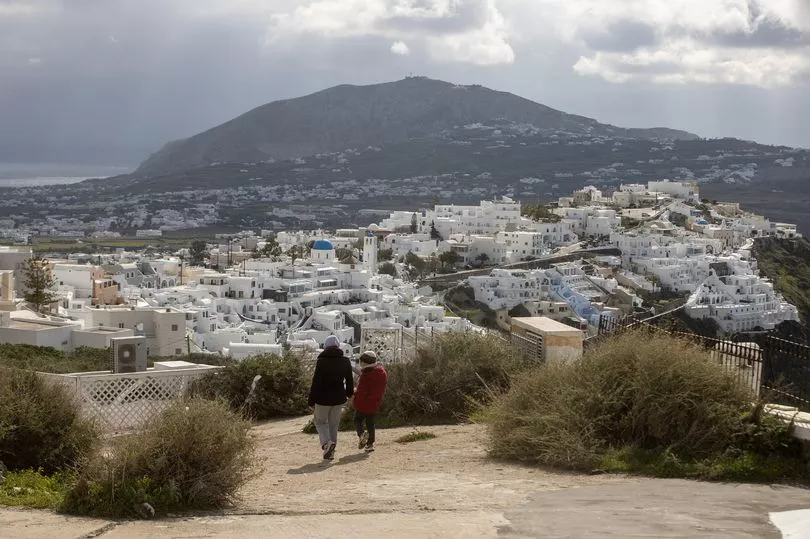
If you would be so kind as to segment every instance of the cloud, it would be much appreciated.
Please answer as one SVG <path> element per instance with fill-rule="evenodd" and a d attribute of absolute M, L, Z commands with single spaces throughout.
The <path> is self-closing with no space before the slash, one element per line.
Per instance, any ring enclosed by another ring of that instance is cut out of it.
<path fill-rule="evenodd" d="M 696 0 L 566 0 L 565 4 L 553 0 L 540 0 L 559 10 L 555 15 L 559 20 L 558 36 L 572 45 L 578 44 L 585 49 L 573 67 L 578 74 L 598 76 L 614 84 L 641 81 L 665 84 L 691 83 L 749 85 L 763 87 L 787 86 L 805 81 L 810 73 L 810 15 L 807 0 Z"/>
<path fill-rule="evenodd" d="M 403 41 L 397 41 L 392 44 L 390 49 L 392 53 L 397 54 L 395 55 L 405 56 L 410 54 L 410 49 L 407 44 Z"/>
<path fill-rule="evenodd" d="M 447 62 L 461 62 L 482 65 L 510 64 L 514 62 L 515 54 L 509 42 L 509 30 L 502 14 L 498 8 L 498 0 L 311 0 L 302 2 L 292 10 L 274 14 L 271 32 L 274 42 L 290 34 L 306 34 L 334 38 L 364 36 L 382 37 L 423 43 L 431 59 Z"/>
<path fill-rule="evenodd" d="M 657 45 L 659 41 L 656 29 L 651 25 L 638 21 L 625 20 L 617 21 L 609 25 L 596 28 L 589 28 L 584 31 L 582 38 L 589 48 L 595 50 L 617 52 L 629 52 L 644 47 Z"/>
<path fill-rule="evenodd" d="M 476 83 L 513 92 L 570 112 L 578 112 L 623 125 L 667 124 L 703 133 L 742 133 L 749 138 L 762 129 L 808 146 L 810 59 L 807 36 L 810 31 L 810 0 L 100 0 L 0 0 L 0 158 L 24 159 L 41 154 L 40 148 L 90 147 L 89 159 L 110 154 L 109 145 L 133 150 L 137 160 L 169 139 L 193 134 L 270 101 L 298 96 L 341 83 L 366 84 L 403 78 L 403 62 L 392 62 L 391 54 L 407 54 L 407 71 L 464 84 Z M 673 100 L 682 100 L 678 114 L 655 116 L 673 108 Z M 747 96 L 730 105 L 732 95 Z M 777 121 L 772 109 L 783 111 Z M 729 127 L 751 123 L 743 130 Z"/>

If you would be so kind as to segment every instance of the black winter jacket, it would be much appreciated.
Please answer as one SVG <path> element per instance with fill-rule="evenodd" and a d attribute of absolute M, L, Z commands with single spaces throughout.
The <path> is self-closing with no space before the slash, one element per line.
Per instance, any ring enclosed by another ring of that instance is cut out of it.
<path fill-rule="evenodd" d="M 335 406 L 345 404 L 354 393 L 353 373 L 349 359 L 345 357 L 340 349 L 330 348 L 323 351 L 318 357 L 312 381 L 309 397 L 309 406 L 319 405 L 326 406 Z"/>

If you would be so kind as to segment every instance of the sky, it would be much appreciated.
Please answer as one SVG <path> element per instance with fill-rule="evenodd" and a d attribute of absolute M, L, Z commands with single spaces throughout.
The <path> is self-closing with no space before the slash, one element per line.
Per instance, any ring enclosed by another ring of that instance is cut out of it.
<path fill-rule="evenodd" d="M 508 91 L 558 109 L 626 127 L 662 126 L 688 130 L 706 137 L 730 136 L 767 143 L 810 147 L 810 0 L 0 0 L 0 161 L 30 162 L 53 161 L 135 165 L 167 141 L 195 134 L 267 102 L 303 95 L 338 84 L 367 84 L 401 79 L 411 74 Z"/>

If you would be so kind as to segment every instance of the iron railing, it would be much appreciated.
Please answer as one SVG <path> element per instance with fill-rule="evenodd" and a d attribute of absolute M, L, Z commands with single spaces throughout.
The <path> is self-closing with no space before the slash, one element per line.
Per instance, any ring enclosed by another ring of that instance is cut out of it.
<path fill-rule="evenodd" d="M 598 337 L 591 338 L 587 344 L 591 345 L 611 335 L 627 331 L 638 330 L 664 333 L 690 341 L 704 348 L 714 360 L 731 370 L 758 397 L 766 398 L 769 402 L 791 406 L 810 412 L 810 346 L 778 338 L 770 333 L 758 333 L 747 336 L 744 342 L 738 337 L 734 340 L 726 340 L 667 330 L 654 325 L 651 319 L 640 320 L 631 318 L 621 319 L 604 318 L 600 321 Z"/>

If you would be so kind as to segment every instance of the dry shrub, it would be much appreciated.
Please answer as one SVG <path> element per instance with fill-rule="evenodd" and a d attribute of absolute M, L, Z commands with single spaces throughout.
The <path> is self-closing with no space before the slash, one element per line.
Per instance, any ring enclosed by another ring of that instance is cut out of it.
<path fill-rule="evenodd" d="M 515 353 L 510 344 L 497 335 L 472 333 L 450 333 L 437 336 L 421 346 L 413 360 L 406 363 L 386 365 L 389 375 L 387 388 L 380 411 L 376 419 L 377 428 L 385 428 L 463 423 L 490 403 L 495 397 L 508 389 L 514 376 L 527 370 L 531 364 Z M 353 411 L 348 406 L 342 415 L 340 429 L 346 431 L 353 430 Z M 304 428 L 305 433 L 315 433 L 314 425 L 311 421 Z"/>
<path fill-rule="evenodd" d="M 304 368 L 303 359 L 298 355 L 289 352 L 283 356 L 269 355 L 254 356 L 237 363 L 229 365 L 219 371 L 206 375 L 192 384 L 191 394 L 209 399 L 224 399 L 234 411 L 244 411 L 253 419 L 262 420 L 280 417 L 298 416 L 306 414 L 308 409 L 307 405 L 310 375 Z M 261 376 L 256 385 L 252 397 L 248 399 L 254 379 L 257 375 Z"/>
<path fill-rule="evenodd" d="M 11 470 L 39 469 L 48 474 L 73 467 L 95 447 L 99 437 L 99 432 L 95 425 L 81 416 L 79 406 L 64 387 L 45 381 L 35 373 L 14 369 L 0 369 L 0 461 Z"/>
<path fill-rule="evenodd" d="M 702 349 L 682 340 L 662 334 L 632 332 L 611 339 L 586 353 L 581 361 L 562 364 L 546 364 L 521 377 L 507 394 L 497 399 L 487 412 L 492 456 L 583 470 L 598 468 L 606 455 L 630 448 L 630 452 L 663 452 L 684 461 L 695 462 L 737 452 L 765 455 L 777 450 L 792 458 L 796 448 L 790 441 L 789 426 L 764 420 L 752 412 L 752 396 L 733 374 L 715 362 Z"/>
<path fill-rule="evenodd" d="M 438 336 L 420 349 L 412 362 L 389 366 L 389 383 L 378 419 L 379 425 L 389 427 L 414 425 L 451 424 L 466 421 L 475 412 L 509 387 L 513 376 L 525 370 L 529 366 L 524 360 L 516 356 L 508 343 L 496 335 L 469 333 L 451 333 Z"/>
<path fill-rule="evenodd" d="M 145 504 L 149 504 L 158 515 L 173 511 L 196 509 L 214 509 L 226 506 L 234 500 L 238 490 L 252 475 L 255 469 L 254 442 L 249 433 L 250 423 L 229 410 L 225 402 L 192 399 L 171 405 L 141 431 L 133 435 L 112 440 L 108 451 L 89 462 L 80 472 L 77 482 L 66 498 L 63 509 L 71 513 L 115 518 L 145 516 Z"/>

